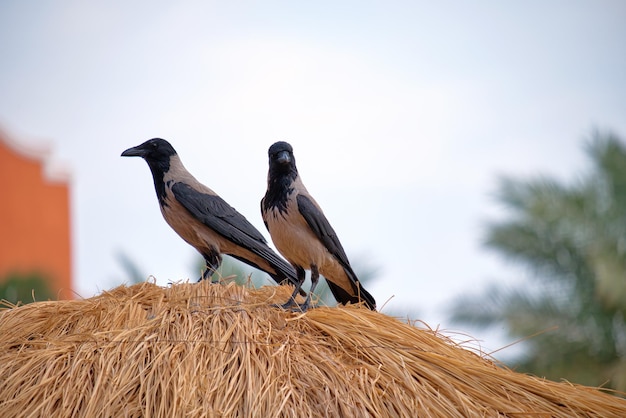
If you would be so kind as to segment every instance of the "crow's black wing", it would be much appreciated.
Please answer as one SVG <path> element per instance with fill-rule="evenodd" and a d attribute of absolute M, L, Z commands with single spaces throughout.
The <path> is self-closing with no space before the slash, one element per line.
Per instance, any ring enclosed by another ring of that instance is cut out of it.
<path fill-rule="evenodd" d="M 172 191 L 177 201 L 197 219 L 205 225 L 221 235 L 239 245 L 248 247 L 255 242 L 263 244 L 267 243 L 263 236 L 249 221 L 226 202 L 220 196 L 199 192 L 187 184 L 178 182 L 172 186 Z"/>
<path fill-rule="evenodd" d="M 334 230 L 323 213 L 313 202 L 309 197 L 299 194 L 297 197 L 298 210 L 316 236 L 323 244 L 326 248 L 340 263 L 344 268 L 349 266 L 349 262 L 345 252 Z"/>
<path fill-rule="evenodd" d="M 315 205 L 311 199 L 304 195 L 299 194 L 297 197 L 298 210 L 314 233 L 332 255 L 337 259 L 344 269 L 353 286 L 353 295 L 349 294 L 347 290 L 338 286 L 328 279 L 326 280 L 332 293 L 337 301 L 344 304 L 348 302 L 357 303 L 362 299 L 371 309 L 375 309 L 376 304 L 373 296 L 366 291 L 361 285 L 349 262 L 346 254 L 334 230 L 321 210 Z"/>

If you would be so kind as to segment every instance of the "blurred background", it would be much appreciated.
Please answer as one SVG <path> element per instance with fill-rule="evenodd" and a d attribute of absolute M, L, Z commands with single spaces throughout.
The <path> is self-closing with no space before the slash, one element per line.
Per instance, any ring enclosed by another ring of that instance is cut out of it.
<path fill-rule="evenodd" d="M 47 298 L 89 297 L 114 286 L 153 277 L 159 285 L 198 278 L 201 270 L 199 256 L 170 229 L 161 217 L 148 168 L 140 159 L 120 159 L 120 152 L 155 136 L 169 139 L 190 171 L 242 213 L 269 239 L 260 217 L 259 202 L 265 191 L 268 146 L 280 139 L 293 144 L 301 176 L 335 228 L 353 264 L 384 313 L 423 322 L 469 343 L 514 367 L 543 376 L 626 390 L 626 62 L 626 5 L 623 1 L 429 2 L 415 1 L 273 2 L 153 1 L 119 2 L 39 1 L 35 3 L 8 0 L 0 3 L 0 170 L 4 190 L 0 214 L 0 288 L 6 300 L 28 302 Z M 225 270 L 251 274 L 256 284 L 270 284 L 267 276 L 227 261 Z"/>

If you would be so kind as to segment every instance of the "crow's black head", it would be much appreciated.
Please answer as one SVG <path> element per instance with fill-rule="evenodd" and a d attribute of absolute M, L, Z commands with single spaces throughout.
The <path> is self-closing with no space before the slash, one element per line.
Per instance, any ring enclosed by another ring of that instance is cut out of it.
<path fill-rule="evenodd" d="M 288 172 L 289 171 L 295 170 L 295 158 L 293 154 L 293 149 L 289 143 L 282 141 L 280 141 L 273 144 L 268 151 L 270 171 Z"/>
<path fill-rule="evenodd" d="M 170 168 L 170 163 L 171 157 L 176 156 L 176 152 L 169 142 L 163 139 L 155 138 L 147 141 L 140 145 L 127 149 L 120 156 L 138 156 L 143 158 L 147 162 L 152 173 L 155 187 L 159 201 L 162 205 L 164 204 L 165 190 L 165 186 L 163 181 L 164 173 L 168 172 Z"/>
<path fill-rule="evenodd" d="M 293 184 L 298 175 L 297 169 L 295 163 L 295 159 L 291 145 L 284 141 L 280 141 L 273 144 L 268 151 L 269 160 L 268 183 L 268 188 L 265 196 L 263 200 L 263 210 L 268 210 L 276 207 L 281 213 L 285 212 L 287 208 L 287 202 L 290 194 L 294 191 Z"/>
<path fill-rule="evenodd" d="M 169 161 L 170 157 L 177 154 L 176 152 L 169 142 L 163 139 L 157 138 L 153 138 L 135 147 L 130 148 L 124 151 L 120 156 L 138 156 L 143 158 L 150 163 L 151 162 L 160 162 Z"/>

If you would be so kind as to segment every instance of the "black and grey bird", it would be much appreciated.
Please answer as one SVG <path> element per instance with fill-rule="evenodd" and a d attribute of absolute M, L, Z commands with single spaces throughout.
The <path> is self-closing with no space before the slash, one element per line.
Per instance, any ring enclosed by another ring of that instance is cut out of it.
<path fill-rule="evenodd" d="M 376 304 L 374 298 L 362 286 L 351 266 L 344 250 L 337 236 L 320 207 L 306 189 L 298 173 L 292 147 L 288 143 L 281 141 L 272 145 L 268 150 L 269 158 L 268 187 L 265 195 L 261 202 L 261 212 L 266 226 L 277 249 L 296 269 L 299 284 L 289 301 L 282 307 L 287 308 L 296 304 L 294 299 L 305 278 L 305 270 L 311 270 L 311 287 L 308 297 L 299 308 L 305 311 L 309 306 L 311 296 L 318 282 L 320 273 L 326 280 L 336 300 L 341 304 L 364 302 L 368 308 L 375 310 Z"/>
<path fill-rule="evenodd" d="M 276 282 L 281 283 L 286 280 L 297 287 L 298 281 L 294 268 L 271 249 L 262 235 L 247 219 L 228 204 L 212 190 L 198 181 L 184 167 L 178 155 L 170 143 L 164 139 L 154 138 L 123 152 L 121 156 L 138 156 L 144 158 L 151 171 L 161 212 L 166 221 L 180 237 L 196 249 L 205 259 L 207 267 L 200 280 L 209 278 L 219 267 L 222 259 L 221 254 L 227 254 L 245 263 L 268 273 Z"/>

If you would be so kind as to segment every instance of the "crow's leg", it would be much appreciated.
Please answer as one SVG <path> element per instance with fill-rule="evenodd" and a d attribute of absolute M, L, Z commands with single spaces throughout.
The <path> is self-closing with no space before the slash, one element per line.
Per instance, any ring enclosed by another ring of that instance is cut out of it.
<path fill-rule="evenodd" d="M 286 303 L 282 305 L 277 305 L 284 309 L 287 309 L 294 305 L 296 305 L 295 298 L 298 294 L 305 280 L 305 271 L 302 267 L 298 266 L 294 266 L 295 270 L 296 270 L 298 283 L 295 287 L 293 292 L 289 299 Z"/>
<path fill-rule="evenodd" d="M 317 265 L 311 263 L 311 287 L 305 300 L 304 304 L 299 305 L 299 309 L 304 312 L 307 311 L 310 306 L 311 301 L 311 297 L 318 283 L 319 279 L 319 271 Z"/>

